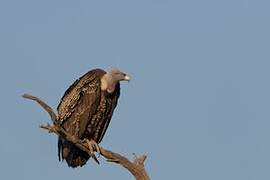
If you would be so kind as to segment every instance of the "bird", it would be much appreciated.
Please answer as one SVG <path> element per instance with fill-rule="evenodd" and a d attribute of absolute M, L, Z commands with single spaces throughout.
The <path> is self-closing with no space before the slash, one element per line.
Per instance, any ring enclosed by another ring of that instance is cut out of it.
<path fill-rule="evenodd" d="M 130 76 L 115 68 L 113 68 L 107 71 L 100 69 L 95 69 L 91 70 L 75 81 L 65 92 L 57 108 L 58 116 L 57 123 L 68 133 L 72 136 L 81 140 L 82 140 L 89 149 L 91 153 L 90 156 L 87 152 L 83 151 L 70 142 L 59 136 L 58 141 L 58 155 L 59 161 L 66 161 L 67 165 L 72 168 L 81 167 L 92 157 L 96 159 L 94 155 L 94 149 L 99 153 L 99 144 L 102 140 L 108 127 L 117 104 L 120 94 L 120 81 L 130 81 Z"/>

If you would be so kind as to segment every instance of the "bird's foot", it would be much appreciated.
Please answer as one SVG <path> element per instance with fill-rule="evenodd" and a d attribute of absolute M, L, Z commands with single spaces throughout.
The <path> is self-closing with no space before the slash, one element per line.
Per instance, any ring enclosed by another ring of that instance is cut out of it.
<path fill-rule="evenodd" d="M 91 155 L 94 155 L 94 152 L 97 152 L 98 156 L 100 155 L 100 150 L 99 145 L 93 140 L 85 139 L 84 138 L 83 143 L 85 143 L 89 150 Z"/>

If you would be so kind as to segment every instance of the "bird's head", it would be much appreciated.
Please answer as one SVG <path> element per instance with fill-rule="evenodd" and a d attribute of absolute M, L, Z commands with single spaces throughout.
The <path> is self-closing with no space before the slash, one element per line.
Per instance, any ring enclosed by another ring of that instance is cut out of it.
<path fill-rule="evenodd" d="M 115 89 L 117 83 L 119 83 L 121 81 L 128 81 L 128 83 L 131 79 L 130 76 L 129 76 L 125 73 L 124 73 L 119 70 L 115 68 L 113 68 L 106 73 L 101 80 L 102 84 L 102 90 L 105 90 L 110 93 L 113 93 Z"/>
<path fill-rule="evenodd" d="M 111 69 L 108 73 L 112 78 L 112 79 L 114 82 L 127 81 L 129 82 L 131 78 L 125 73 L 124 73 L 119 70 L 115 68 Z"/>

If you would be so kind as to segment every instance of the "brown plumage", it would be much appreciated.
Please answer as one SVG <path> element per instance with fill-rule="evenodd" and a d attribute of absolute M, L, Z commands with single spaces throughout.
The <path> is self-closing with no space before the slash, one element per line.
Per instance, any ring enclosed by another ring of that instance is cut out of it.
<path fill-rule="evenodd" d="M 118 100 L 120 93 L 120 80 L 129 80 L 128 76 L 118 70 L 113 69 L 107 73 L 100 69 L 95 69 L 90 71 L 74 82 L 67 90 L 62 98 L 60 103 L 57 108 L 59 116 L 59 120 L 62 127 L 70 134 L 80 139 L 94 140 L 95 142 L 100 143 L 104 136 L 109 124 Z M 72 144 L 60 137 L 59 136 L 58 145 L 58 152 L 59 160 L 66 160 L 68 166 L 72 167 L 83 166 L 90 157 L 87 153 L 81 150 Z"/>

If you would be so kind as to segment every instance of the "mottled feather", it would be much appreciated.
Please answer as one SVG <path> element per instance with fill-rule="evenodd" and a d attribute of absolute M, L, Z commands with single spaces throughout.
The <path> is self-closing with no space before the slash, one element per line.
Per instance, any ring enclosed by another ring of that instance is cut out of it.
<path fill-rule="evenodd" d="M 60 103 L 57 109 L 58 111 L 60 124 L 67 132 L 76 137 L 82 139 L 86 138 L 95 140 L 98 144 L 102 139 L 107 129 L 118 100 L 120 93 L 120 85 L 121 84 L 117 83 L 115 91 L 111 94 L 101 90 L 101 79 L 106 72 L 100 69 L 97 69 L 90 71 L 74 82 L 67 90 L 62 98 Z M 58 146 L 59 150 L 59 159 L 65 159 L 70 167 L 75 167 L 84 165 L 89 158 L 88 154 L 82 151 L 73 145 L 63 139 L 59 138 Z"/>

